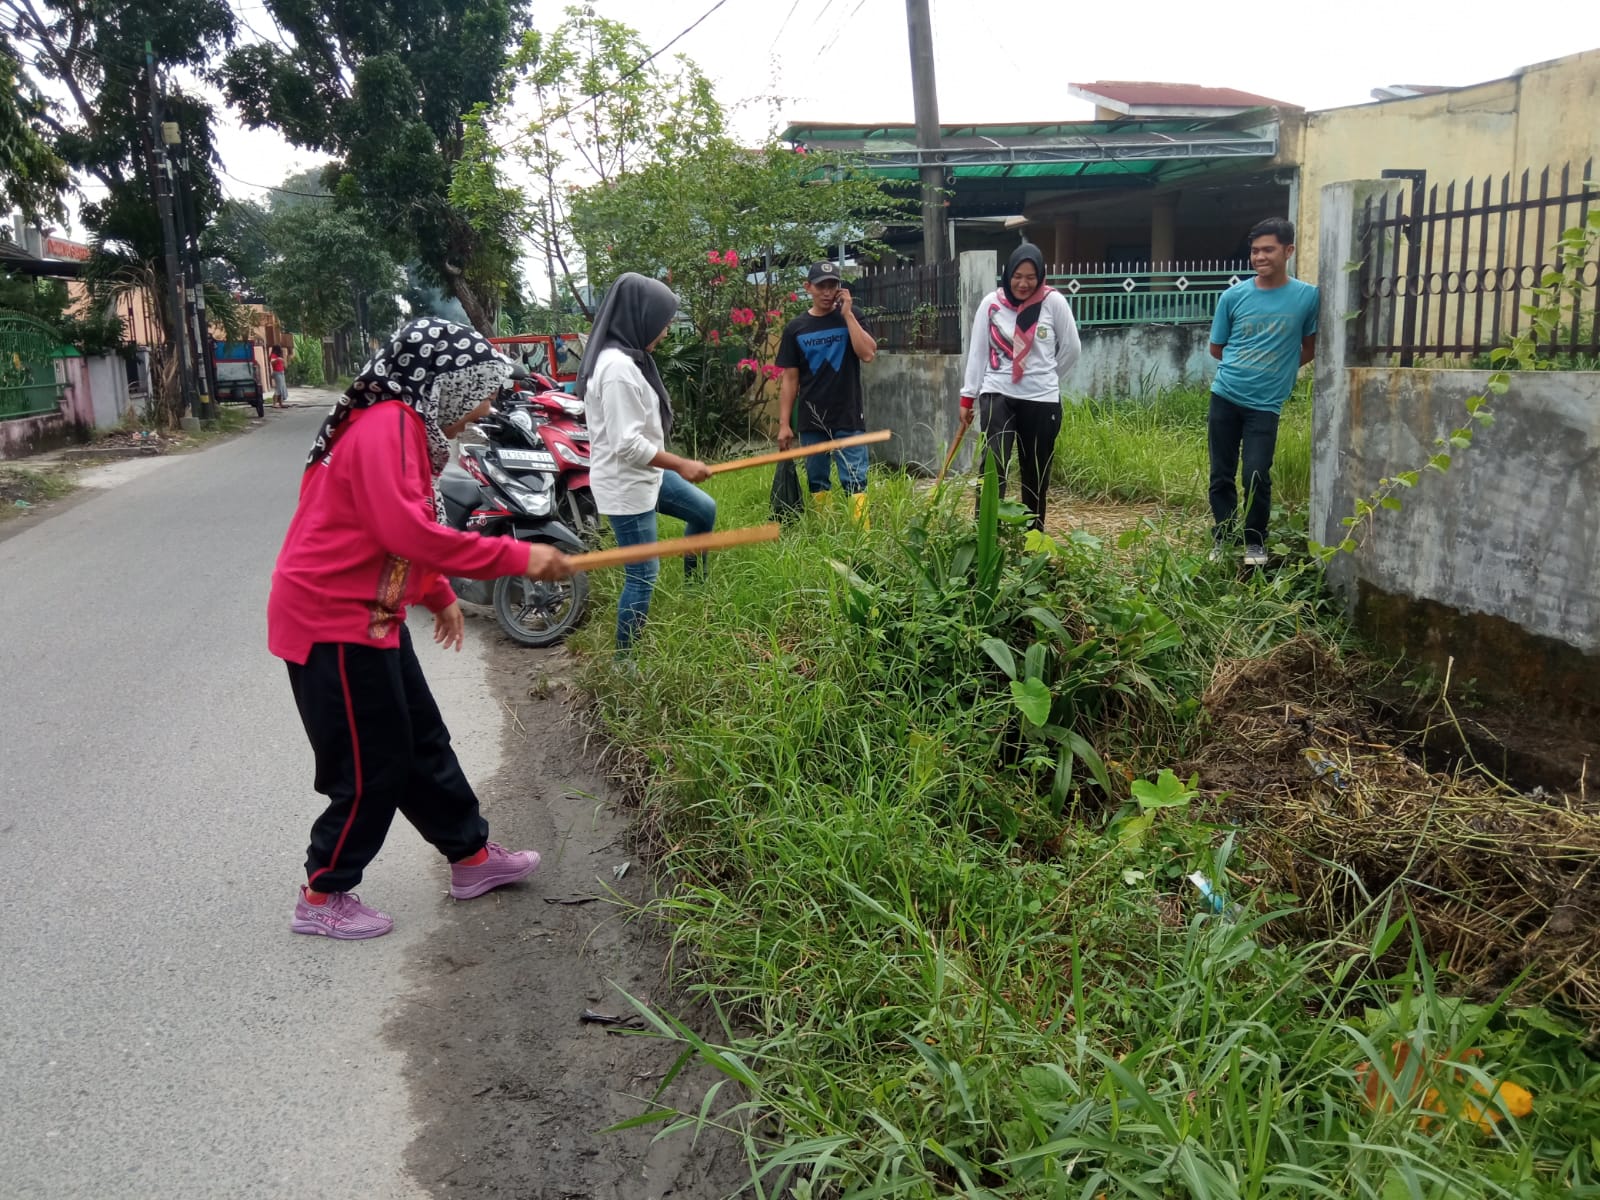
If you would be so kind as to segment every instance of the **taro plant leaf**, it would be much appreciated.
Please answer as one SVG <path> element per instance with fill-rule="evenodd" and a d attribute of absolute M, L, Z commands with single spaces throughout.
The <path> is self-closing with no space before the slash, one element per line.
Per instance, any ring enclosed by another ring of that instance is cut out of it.
<path fill-rule="evenodd" d="M 1039 606 L 1033 606 L 1024 610 L 1023 615 L 1031 619 L 1044 630 L 1054 634 L 1064 646 L 1072 641 L 1058 616 L 1047 609 Z"/>
<path fill-rule="evenodd" d="M 1090 742 L 1075 730 L 1053 724 L 1045 727 L 1041 732 L 1048 738 L 1062 744 L 1071 756 L 1082 759 L 1088 766 L 1095 781 L 1109 797 L 1113 795 L 1108 774 L 1103 760 Z M 1059 769 L 1071 772 L 1071 761 Z"/>
<path fill-rule="evenodd" d="M 1045 643 L 1035 642 L 1030 645 L 1025 655 L 1024 676 L 1029 679 L 1043 679 L 1044 669 L 1047 647 Z"/>
<path fill-rule="evenodd" d="M 1169 769 L 1163 767 L 1154 783 L 1146 780 L 1134 780 L 1131 786 L 1132 796 L 1142 810 L 1147 812 L 1156 809 L 1187 806 L 1197 793 L 1198 775 L 1192 776 L 1186 785 Z"/>
<path fill-rule="evenodd" d="M 1046 684 L 1036 676 L 1020 681 L 1013 679 L 1010 685 L 1014 703 L 1028 721 L 1037 726 L 1042 726 L 1048 721 L 1052 702 L 1052 696 Z"/>
<path fill-rule="evenodd" d="M 1014 680 L 1018 677 L 1013 651 L 1002 639 L 991 637 L 984 639 L 979 645 L 1008 678 Z"/>
<path fill-rule="evenodd" d="M 1066 799 L 1071 789 L 1075 757 L 1069 747 L 1063 745 L 1059 748 L 1051 795 L 1053 815 L 1059 817 L 1064 808 Z"/>
<path fill-rule="evenodd" d="M 1083 759 L 1089 767 L 1091 774 L 1108 797 L 1112 794 L 1110 781 L 1102 758 L 1089 741 L 1074 731 L 1069 731 L 1067 740 L 1075 755 Z"/>

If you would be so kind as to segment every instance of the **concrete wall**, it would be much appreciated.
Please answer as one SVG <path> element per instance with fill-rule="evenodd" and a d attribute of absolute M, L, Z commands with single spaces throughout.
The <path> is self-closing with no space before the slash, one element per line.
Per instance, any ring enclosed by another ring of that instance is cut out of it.
<path fill-rule="evenodd" d="M 93 409 L 87 360 L 77 356 L 55 359 L 56 379 L 64 384 L 58 412 L 0 421 L 0 459 L 16 458 L 71 443 L 87 440 L 94 425 Z"/>
<path fill-rule="evenodd" d="M 937 474 L 959 428 L 959 399 L 965 364 L 965 355 L 881 353 L 862 372 L 864 414 L 868 430 L 890 429 L 895 436 L 888 442 L 872 448 L 875 459 L 924 474 Z M 967 346 L 980 300 L 993 289 L 998 270 L 998 255 L 992 250 L 963 252 L 959 256 L 958 308 L 961 344 Z M 952 468 L 965 470 L 971 459 L 971 442 L 965 441 Z"/>
<path fill-rule="evenodd" d="M 1143 397 L 1166 388 L 1207 385 L 1218 363 L 1209 355 L 1209 325 L 1150 325 L 1080 329 L 1083 355 L 1063 384 L 1063 392 L 1070 397 Z"/>
<path fill-rule="evenodd" d="M 1308 113 L 1302 148 L 1302 171 L 1297 239 L 1301 248 L 1300 277 L 1317 283 L 1316 249 L 1324 216 L 1316 202 L 1323 186 L 1339 181 L 1377 178 L 1384 169 L 1424 169 L 1431 183 L 1445 184 L 1470 177 L 1513 175 L 1513 193 L 1520 172 L 1531 168 L 1535 178 L 1544 167 L 1572 163 L 1576 179 L 1588 157 L 1600 158 L 1600 123 L 1593 115 L 1600 110 L 1600 49 L 1520 69 L 1510 77 L 1441 93 Z"/>
<path fill-rule="evenodd" d="M 965 355 L 879 353 L 873 363 L 863 368 L 863 402 L 868 429 L 888 428 L 896 434 L 891 441 L 873 449 L 877 460 L 930 474 L 937 473 L 958 426 L 959 396 L 965 369 Z M 1157 325 L 1082 329 L 1083 355 L 1062 386 L 1065 397 L 1142 398 L 1166 388 L 1207 385 L 1217 364 L 1208 354 L 1209 325 Z M 964 470 L 970 461 L 970 445 L 963 445 L 954 466 Z M 963 312 L 963 341 L 970 339 L 971 317 Z"/>
<path fill-rule="evenodd" d="M 105 428 L 119 424 L 130 405 L 127 381 L 127 365 L 119 355 L 104 355 L 84 360 L 93 426 L 97 428 Z"/>
<path fill-rule="evenodd" d="M 871 364 L 863 368 L 863 405 L 868 430 L 889 429 L 895 434 L 889 442 L 872 447 L 875 459 L 925 474 L 936 474 L 959 427 L 959 396 L 964 367 L 963 355 L 880 353 Z M 971 440 L 964 441 L 956 466 L 964 470 L 970 460 Z"/>
<path fill-rule="evenodd" d="M 1415 489 L 1400 489 L 1402 511 L 1379 511 L 1354 555 L 1339 555 L 1327 575 L 1365 629 L 1384 643 L 1442 667 L 1453 658 L 1457 680 L 1475 679 L 1481 692 L 1551 699 L 1567 709 L 1600 710 L 1600 372 L 1513 372 L 1509 393 L 1491 400 L 1496 423 L 1480 430 L 1443 475 L 1426 471 Z M 1319 345 L 1313 423 L 1311 536 L 1327 545 L 1342 541 L 1357 499 L 1372 497 L 1385 477 L 1420 468 L 1436 450 L 1435 439 L 1466 423 L 1465 400 L 1484 391 L 1486 372 L 1400 368 L 1366 362 L 1353 326 L 1341 316 L 1356 309 L 1355 276 L 1340 266 L 1349 260 L 1361 203 L 1391 184 L 1364 180 L 1323 189 L 1321 263 L 1324 279 L 1321 320 L 1327 335 Z"/>

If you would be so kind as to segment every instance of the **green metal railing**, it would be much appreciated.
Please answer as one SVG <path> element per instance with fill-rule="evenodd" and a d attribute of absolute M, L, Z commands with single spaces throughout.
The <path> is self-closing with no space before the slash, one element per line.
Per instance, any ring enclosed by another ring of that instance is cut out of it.
<path fill-rule="evenodd" d="M 48 326 L 23 314 L 0 312 L 0 420 L 59 412 L 65 384 L 57 380 L 56 359 L 78 353 L 72 347 L 63 345 Z"/>
<path fill-rule="evenodd" d="M 1047 281 L 1069 300 L 1078 326 L 1209 323 L 1213 318 L 1220 295 L 1230 287 L 1252 275 L 1246 262 L 1212 260 L 1182 263 L 1136 264 L 1116 270 L 1103 263 L 1060 264 L 1047 267 Z"/>

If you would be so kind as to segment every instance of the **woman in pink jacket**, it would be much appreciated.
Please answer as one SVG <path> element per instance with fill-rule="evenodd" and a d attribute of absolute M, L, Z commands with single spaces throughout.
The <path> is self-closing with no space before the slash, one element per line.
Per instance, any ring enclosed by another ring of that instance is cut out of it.
<path fill-rule="evenodd" d="M 315 756 L 315 786 L 329 801 L 312 828 L 306 871 L 291 926 L 294 932 L 346 939 L 374 938 L 391 931 L 393 919 L 360 901 L 352 890 L 382 845 L 397 810 L 451 863 L 451 895 L 464 900 L 531 875 L 540 861 L 536 851 L 511 852 L 488 840 L 488 830 L 422 672 L 405 624 L 406 606 L 420 602 L 435 614 L 434 641 L 460 650 L 465 626 L 446 575 L 485 579 L 514 574 L 549 580 L 569 575 L 565 556 L 546 546 L 462 533 L 442 524 L 433 481 L 449 460 L 449 440 L 483 411 L 511 374 L 513 365 L 474 330 L 432 318 L 408 323 L 374 354 L 325 421 L 307 458 L 298 507 L 277 560 L 268 607 L 268 649 L 286 661 L 295 700 Z"/>

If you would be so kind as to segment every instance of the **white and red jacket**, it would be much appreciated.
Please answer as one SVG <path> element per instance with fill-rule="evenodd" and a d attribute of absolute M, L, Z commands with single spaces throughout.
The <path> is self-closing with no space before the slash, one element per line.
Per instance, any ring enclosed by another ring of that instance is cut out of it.
<path fill-rule="evenodd" d="M 406 404 L 391 400 L 351 413 L 326 457 L 304 473 L 297 510 L 291 522 L 273 574 L 267 614 L 269 651 L 276 656 L 303 665 L 316 642 L 343 642 L 395 649 L 408 604 L 420 603 L 437 613 L 456 600 L 445 575 L 484 579 L 523 573 L 528 565 L 529 548 L 512 537 L 486 538 L 442 526 L 435 518 L 429 449 L 422 418 Z"/>

